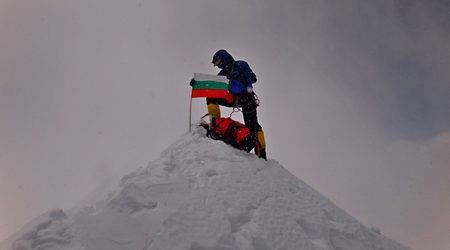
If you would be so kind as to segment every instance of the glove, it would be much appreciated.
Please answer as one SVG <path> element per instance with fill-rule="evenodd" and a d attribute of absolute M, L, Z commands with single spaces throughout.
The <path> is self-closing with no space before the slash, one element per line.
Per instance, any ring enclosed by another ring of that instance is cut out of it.
<path fill-rule="evenodd" d="M 194 78 L 192 78 L 189 84 L 191 85 L 189 86 L 193 86 L 195 83 L 196 82 Z"/>

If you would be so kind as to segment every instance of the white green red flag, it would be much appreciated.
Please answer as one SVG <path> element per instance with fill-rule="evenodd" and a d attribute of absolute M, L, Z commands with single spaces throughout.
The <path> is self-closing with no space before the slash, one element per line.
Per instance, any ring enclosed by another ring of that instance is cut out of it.
<path fill-rule="evenodd" d="M 215 98 L 219 98 L 227 100 L 228 102 L 232 102 L 233 98 L 232 94 L 228 92 L 228 80 L 225 76 L 207 75 L 209 74 L 194 73 L 194 79 L 195 81 L 192 85 L 192 92 L 191 97 L 194 98 L 200 97 Z"/>

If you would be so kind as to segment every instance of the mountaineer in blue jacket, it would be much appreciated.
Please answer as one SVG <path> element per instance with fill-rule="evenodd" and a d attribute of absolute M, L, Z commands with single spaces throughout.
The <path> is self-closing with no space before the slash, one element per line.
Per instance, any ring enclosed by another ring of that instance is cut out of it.
<path fill-rule="evenodd" d="M 231 55 L 226 50 L 222 49 L 214 54 L 212 62 L 213 64 L 222 70 L 217 75 L 226 76 L 229 80 L 229 90 L 234 98 L 233 102 L 228 102 L 224 99 L 212 98 L 207 98 L 207 104 L 208 112 L 213 119 L 221 117 L 219 105 L 230 107 L 241 107 L 245 124 L 255 136 L 256 140 L 255 150 L 255 154 L 262 158 L 267 159 L 266 154 L 265 136 L 261 127 L 257 120 L 257 108 L 258 104 L 254 94 L 252 85 L 258 80 L 246 61 L 235 61 Z"/>

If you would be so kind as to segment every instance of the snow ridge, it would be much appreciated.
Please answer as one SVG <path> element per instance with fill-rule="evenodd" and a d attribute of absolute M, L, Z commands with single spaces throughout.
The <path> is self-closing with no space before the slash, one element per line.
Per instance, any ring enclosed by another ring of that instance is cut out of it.
<path fill-rule="evenodd" d="M 30 225 L 28 232 L 12 242 L 12 250 L 38 249 L 97 250 L 141 249 L 146 250 L 183 250 L 219 250 L 244 249 L 248 250 L 299 249 L 323 250 L 340 249 L 352 250 L 369 249 L 399 250 L 407 248 L 362 225 L 352 217 L 293 175 L 274 160 L 265 161 L 245 152 L 237 150 L 219 141 L 214 141 L 204 136 L 205 132 L 201 127 L 184 136 L 162 153 L 160 158 L 122 178 L 120 189 L 111 193 L 107 198 L 68 216 L 61 210 L 55 210 L 48 215 L 48 219 L 37 225 Z"/>

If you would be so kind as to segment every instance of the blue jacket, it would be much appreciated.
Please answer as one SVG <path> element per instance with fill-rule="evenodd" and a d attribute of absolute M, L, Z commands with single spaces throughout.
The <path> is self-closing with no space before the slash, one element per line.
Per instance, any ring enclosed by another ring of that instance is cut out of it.
<path fill-rule="evenodd" d="M 222 69 L 218 74 L 225 76 L 230 80 L 229 85 L 229 91 L 233 94 L 241 94 L 245 92 L 248 87 L 252 88 L 252 84 L 257 81 L 256 76 L 252 71 L 249 66 L 245 61 L 234 61 L 229 69 Z"/>
<path fill-rule="evenodd" d="M 229 85 L 229 91 L 233 94 L 241 94 L 245 92 L 248 87 L 252 87 L 252 83 L 256 83 L 257 79 L 255 75 L 249 66 L 247 62 L 239 60 L 235 61 L 229 53 L 224 50 L 220 50 L 213 56 L 213 61 L 220 59 L 221 64 L 217 65 L 221 70 L 218 75 L 225 76 L 230 80 Z"/>

